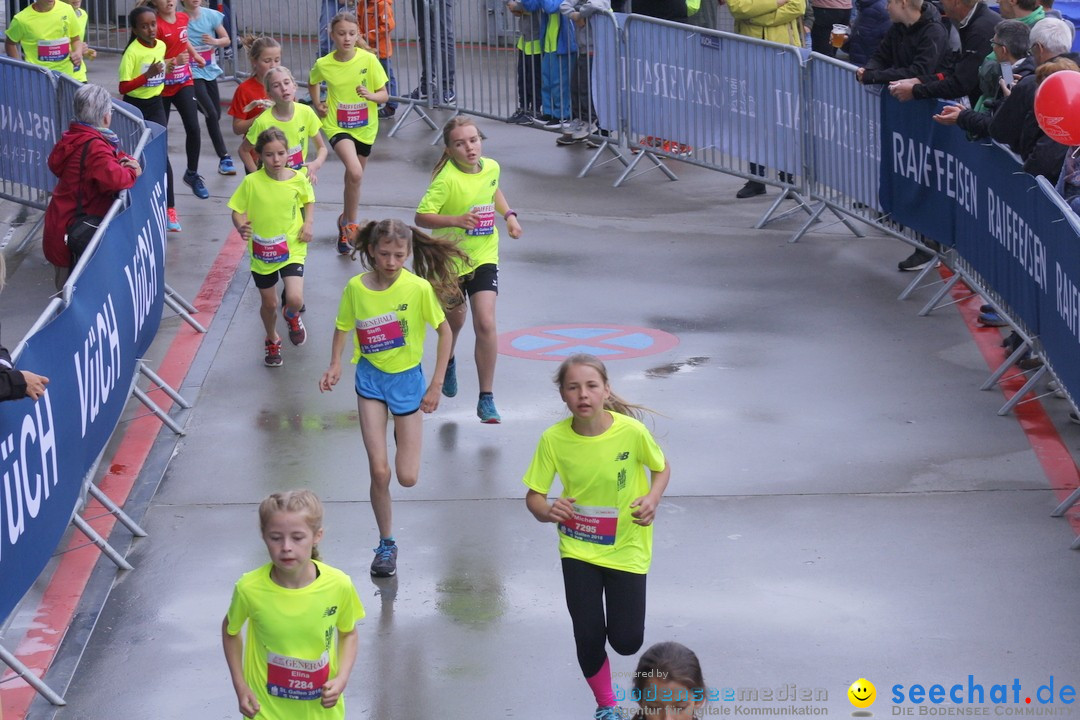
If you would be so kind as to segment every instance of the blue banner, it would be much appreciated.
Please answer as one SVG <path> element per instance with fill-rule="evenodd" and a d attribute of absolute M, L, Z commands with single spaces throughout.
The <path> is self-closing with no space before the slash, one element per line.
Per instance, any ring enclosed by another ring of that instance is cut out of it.
<path fill-rule="evenodd" d="M 1040 340 L 1055 373 L 1069 391 L 1072 398 L 1080 398 L 1080 220 L 1045 178 L 1039 178 L 1040 191 L 1033 192 L 1035 211 L 1033 224 L 1035 235 L 1044 239 L 1047 290 L 1045 302 L 1040 303 L 1039 324 Z"/>
<path fill-rule="evenodd" d="M 623 90 L 629 97 L 628 117 L 630 134 L 648 136 L 690 145 L 699 150 L 715 149 L 729 155 L 789 173 L 802 173 L 801 136 L 798 119 L 801 100 L 802 66 L 798 53 L 788 46 L 754 42 L 717 33 L 699 32 L 684 26 L 663 25 L 632 15 L 625 20 L 626 66 Z"/>
<path fill-rule="evenodd" d="M 899 222 L 946 246 L 953 246 L 982 279 L 984 284 L 998 293 L 1010 308 L 1010 314 L 1034 333 L 1039 334 L 1039 305 L 1049 297 L 1045 239 L 1035 231 L 1031 220 L 1037 217 L 1035 178 L 1023 172 L 1012 154 L 995 145 L 968 141 L 964 132 L 956 127 L 943 126 L 931 120 L 940 104 L 929 100 L 902 103 L 883 92 L 882 123 L 881 204 Z"/>
<path fill-rule="evenodd" d="M 110 438 L 122 414 L 136 370 L 136 361 L 149 347 L 158 328 L 163 304 L 165 244 L 165 134 L 160 134 L 148 143 L 142 161 L 143 173 L 130 191 L 129 207 L 113 218 L 77 282 L 71 304 L 29 339 L 17 365 L 48 377 L 50 382 L 44 396 L 35 402 L 28 399 L 0 404 L 0 619 L 7 616 L 44 568 L 61 539 L 81 495 L 83 479 Z"/>

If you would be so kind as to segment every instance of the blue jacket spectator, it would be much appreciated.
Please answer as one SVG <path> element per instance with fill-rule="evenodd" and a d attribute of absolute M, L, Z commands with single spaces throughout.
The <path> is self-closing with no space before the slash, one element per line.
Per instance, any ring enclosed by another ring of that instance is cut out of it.
<path fill-rule="evenodd" d="M 858 66 L 864 66 L 877 49 L 882 39 L 892 24 L 887 11 L 887 0 L 856 0 L 856 6 L 858 13 L 852 27 L 850 37 L 843 49 L 848 54 L 850 62 Z"/>

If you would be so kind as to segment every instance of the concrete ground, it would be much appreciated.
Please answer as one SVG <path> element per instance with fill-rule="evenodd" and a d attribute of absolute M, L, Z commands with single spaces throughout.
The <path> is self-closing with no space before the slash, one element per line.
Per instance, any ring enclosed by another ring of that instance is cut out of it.
<path fill-rule="evenodd" d="M 650 422 L 673 467 L 671 485 L 657 517 L 645 643 L 675 639 L 697 650 L 710 686 L 759 690 L 758 699 L 711 703 L 713 715 L 777 710 L 793 703 L 763 700 L 763 688 L 811 689 L 819 701 L 794 704 L 838 716 L 852 712 L 846 688 L 862 676 L 878 686 L 877 716 L 902 713 L 889 702 L 893 685 L 1011 684 L 1015 677 L 1032 698 L 1039 684 L 1080 684 L 1080 630 L 1074 620 L 1080 584 L 1069 522 L 1047 517 L 1057 500 L 1031 441 L 1014 417 L 995 416 L 1002 394 L 977 390 L 989 370 L 957 308 L 916 317 L 928 293 L 895 301 L 910 277 L 895 270 L 907 247 L 886 237 L 854 238 L 840 226 L 819 226 L 796 245 L 786 242 L 799 220 L 750 229 L 771 198 L 735 201 L 739 180 L 677 163 L 678 183 L 653 172 L 613 190 L 614 166 L 577 180 L 585 148 L 555 148 L 553 135 L 482 120 L 486 154 L 501 162 L 503 190 L 520 215 L 525 237 L 502 241 L 499 326 L 503 334 L 534 326 L 586 323 L 638 326 L 672 332 L 679 344 L 663 353 L 609 363 L 614 390 L 657 411 Z M 459 345 L 461 393 L 425 419 L 423 462 L 418 487 L 394 490 L 396 535 L 401 547 L 398 578 L 374 581 L 367 571 L 377 539 L 353 394 L 346 383 L 327 395 L 315 388 L 327 362 L 340 288 L 360 267 L 336 255 L 330 240 L 341 200 L 341 165 L 327 164 L 317 187 L 317 241 L 309 255 L 306 288 L 308 343 L 284 349 L 284 368 L 263 368 L 257 294 L 242 263 L 183 391 L 197 402 L 156 495 L 144 490 L 147 537 L 130 544 L 131 572 L 119 574 L 59 710 L 37 701 L 31 718 L 237 718 L 218 633 L 235 579 L 266 560 L 254 509 L 273 490 L 301 486 L 316 490 L 328 507 L 323 557 L 352 575 L 368 613 L 360 625 L 360 657 L 346 692 L 350 718 L 589 718 L 594 704 L 576 665 L 553 528 L 536 523 L 524 507 L 521 479 L 542 429 L 566 415 L 550 379 L 556 363 L 500 355 L 495 388 L 503 425 L 480 425 L 474 413 L 476 382 L 468 328 Z M 439 153 L 418 123 L 376 144 L 363 189 L 364 216 L 411 218 Z M 169 237 L 168 281 L 193 297 L 231 228 L 225 203 L 239 179 L 216 177 L 206 142 L 203 167 L 213 197 L 203 202 L 178 189 L 183 234 Z M 28 254 L 12 282 L 25 293 L 44 284 L 43 260 Z M 1064 422 L 1064 403 L 1044 402 L 1074 456 L 1080 435 Z M 11 345 L 25 315 L 4 293 L 5 337 Z M 612 657 L 617 684 L 626 689 L 637 658 Z M 182 131 L 176 120 L 171 140 L 174 161 L 182 158 Z M 33 619 L 18 617 L 9 629 L 8 642 Z"/>

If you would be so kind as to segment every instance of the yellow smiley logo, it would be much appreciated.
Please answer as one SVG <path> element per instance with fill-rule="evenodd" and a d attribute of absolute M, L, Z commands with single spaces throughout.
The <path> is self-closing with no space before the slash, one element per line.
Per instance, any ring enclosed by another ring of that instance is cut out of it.
<path fill-rule="evenodd" d="M 857 708 L 866 708 L 873 704 L 876 698 L 876 689 L 874 685 L 864 678 L 860 678 L 849 687 L 848 692 L 848 697 L 853 706 Z"/>

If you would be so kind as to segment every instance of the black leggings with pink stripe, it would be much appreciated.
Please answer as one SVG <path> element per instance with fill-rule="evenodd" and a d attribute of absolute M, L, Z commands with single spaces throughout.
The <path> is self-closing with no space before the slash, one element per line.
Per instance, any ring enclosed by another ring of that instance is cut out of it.
<path fill-rule="evenodd" d="M 643 645 L 646 602 L 646 575 L 610 569 L 571 558 L 562 558 L 562 565 L 567 606 L 572 622 L 579 664 L 585 677 L 590 678 L 600 670 L 606 658 L 606 644 L 621 655 L 633 655 Z"/>

